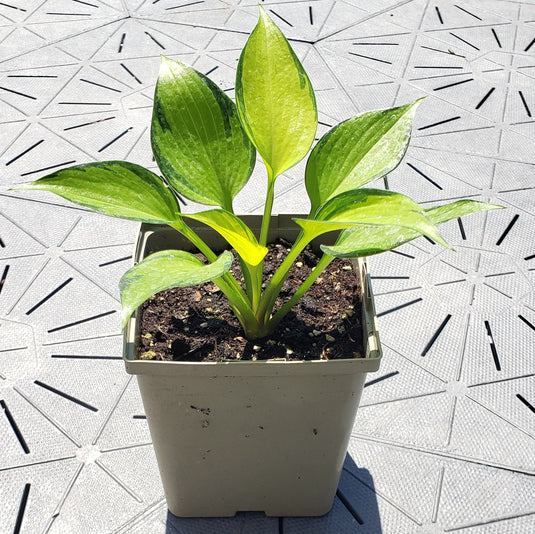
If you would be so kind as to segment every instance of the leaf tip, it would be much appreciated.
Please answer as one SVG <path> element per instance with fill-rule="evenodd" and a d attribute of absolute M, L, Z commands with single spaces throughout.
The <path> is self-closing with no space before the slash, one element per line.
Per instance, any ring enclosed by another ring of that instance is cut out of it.
<path fill-rule="evenodd" d="M 253 262 L 249 264 L 253 266 L 253 267 L 259 265 L 260 263 L 265 257 L 268 251 L 268 248 L 262 245 L 258 244 L 256 248 L 254 258 L 252 258 Z"/>
<path fill-rule="evenodd" d="M 257 27 L 259 26 L 263 26 L 265 28 L 270 27 L 275 29 L 279 31 L 280 33 L 280 29 L 278 27 L 261 4 L 259 4 L 259 17 Z"/>
<path fill-rule="evenodd" d="M 422 96 L 407 105 L 407 109 L 411 111 L 412 116 L 414 116 L 421 103 L 428 97 L 426 96 Z"/>
<path fill-rule="evenodd" d="M 454 251 L 455 251 L 453 247 L 445 240 L 441 234 L 437 231 L 435 236 L 434 237 L 435 241 L 442 246 L 449 250 Z"/>
<path fill-rule="evenodd" d="M 166 69 L 181 68 L 185 67 L 185 64 L 177 60 L 175 60 L 166 56 L 162 54 L 160 56 L 160 75 L 168 71 Z"/>
<path fill-rule="evenodd" d="M 37 187 L 36 185 L 37 181 L 33 181 L 33 182 L 24 183 L 15 185 L 7 189 L 7 191 L 26 190 L 39 189 L 38 185 Z"/>

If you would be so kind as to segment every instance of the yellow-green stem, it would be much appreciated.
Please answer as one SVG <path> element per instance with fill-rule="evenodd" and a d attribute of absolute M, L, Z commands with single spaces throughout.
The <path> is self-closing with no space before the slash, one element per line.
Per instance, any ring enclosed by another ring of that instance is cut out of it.
<path fill-rule="evenodd" d="M 263 260 L 258 265 L 254 266 L 247 266 L 251 269 L 249 271 L 251 278 L 252 293 L 251 294 L 252 308 L 256 315 L 256 312 L 260 303 L 262 294 L 263 268 Z"/>
<path fill-rule="evenodd" d="M 324 254 L 316 266 L 307 278 L 292 296 L 272 317 L 269 321 L 267 326 L 269 331 L 272 331 L 284 317 L 297 303 L 325 269 L 334 259 L 334 257 L 326 254 Z"/>
<path fill-rule="evenodd" d="M 217 256 L 205 242 L 192 230 L 184 223 L 179 223 L 177 224 L 171 224 L 171 226 L 181 233 L 197 247 L 201 253 L 203 253 L 209 261 L 216 261 Z M 241 287 L 235 279 L 230 273 L 226 273 L 223 277 L 230 287 L 240 294 L 242 298 L 248 300 L 246 295 Z"/>
<path fill-rule="evenodd" d="M 258 322 L 251 308 L 250 302 L 240 285 L 230 273 L 226 273 L 221 277 L 213 280 L 225 295 L 238 319 L 246 331 L 258 328 Z M 214 261 L 218 257 L 205 242 L 192 230 L 185 223 L 182 222 L 170 225 L 182 234 L 196 246 L 200 252 L 204 254 L 209 261 Z"/>
<path fill-rule="evenodd" d="M 268 184 L 267 188 L 266 199 L 263 216 L 261 230 L 259 240 L 260 245 L 266 246 L 267 242 L 271 216 L 274 198 L 274 191 L 275 177 L 270 167 L 266 165 L 268 173 Z"/>
<path fill-rule="evenodd" d="M 310 241 L 312 239 L 305 232 L 301 232 L 290 251 L 278 269 L 273 276 L 265 290 L 262 299 L 261 305 L 256 313 L 256 317 L 262 322 L 267 322 L 277 297 L 289 273 L 289 271 L 296 259 Z"/>

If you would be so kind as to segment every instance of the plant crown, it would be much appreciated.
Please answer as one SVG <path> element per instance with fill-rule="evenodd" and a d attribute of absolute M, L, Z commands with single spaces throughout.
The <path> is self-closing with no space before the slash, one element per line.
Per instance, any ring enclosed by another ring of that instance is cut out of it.
<path fill-rule="evenodd" d="M 283 34 L 260 6 L 259 19 L 240 56 L 236 79 L 236 105 L 211 79 L 182 63 L 163 56 L 154 98 L 151 132 L 152 153 L 164 178 L 138 165 L 122 161 L 104 161 L 68 167 L 19 188 L 51 191 L 71 201 L 107 215 L 146 222 L 168 224 L 187 237 L 206 258 L 206 264 L 189 252 L 170 250 L 154 253 L 125 273 L 120 282 L 124 326 L 137 307 L 155 293 L 168 288 L 190 286 L 212 280 L 227 297 L 248 338 L 267 336 L 335 257 L 355 258 L 384 252 L 423 235 L 449 248 L 436 225 L 470 213 L 500 207 L 471 200 L 463 200 L 425 210 L 407 196 L 387 190 L 362 187 L 396 169 L 408 148 L 413 118 L 420 99 L 402 106 L 360 114 L 333 127 L 313 148 L 306 163 L 305 184 L 311 207 L 308 217 L 295 219 L 302 230 L 279 269 L 263 286 L 263 265 L 277 177 L 303 159 L 314 142 L 318 120 L 315 95 L 306 72 Z M 258 152 L 267 168 L 267 188 L 262 226 L 258 237 L 234 214 L 233 200 L 251 176 Z M 274 304 L 293 262 L 311 240 L 333 230 L 340 231 L 335 245 L 323 245 L 320 262 L 296 293 L 274 313 Z M 187 224 L 190 220 L 203 222 L 223 236 L 239 258 L 245 282 L 244 290 L 229 271 L 234 257 L 228 250 L 217 256 Z M 213 208 L 196 213 L 180 213 L 179 195 Z"/>

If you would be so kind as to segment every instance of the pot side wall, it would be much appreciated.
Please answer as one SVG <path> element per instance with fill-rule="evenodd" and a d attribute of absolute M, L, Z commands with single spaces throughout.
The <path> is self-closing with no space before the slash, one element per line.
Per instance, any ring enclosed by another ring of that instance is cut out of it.
<path fill-rule="evenodd" d="M 294 377 L 215 377 L 208 379 L 189 377 L 180 383 L 173 377 L 141 375 L 138 379 L 152 434 L 159 467 L 170 512 L 180 516 L 231 516 L 240 511 L 264 511 L 267 515 L 280 516 L 301 515 L 305 516 L 324 515 L 331 508 L 341 472 L 365 376 L 361 373 L 350 375 L 310 375 L 296 381 Z"/>

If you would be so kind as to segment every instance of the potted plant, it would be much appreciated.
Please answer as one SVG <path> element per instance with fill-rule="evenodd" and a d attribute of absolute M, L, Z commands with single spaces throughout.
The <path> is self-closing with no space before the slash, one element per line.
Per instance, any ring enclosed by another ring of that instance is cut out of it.
<path fill-rule="evenodd" d="M 366 373 L 377 369 L 381 357 L 364 257 L 396 247 L 422 234 L 448 248 L 436 225 L 453 218 L 498 207 L 467 199 L 425 210 L 402 193 L 362 187 L 396 168 L 408 147 L 413 116 L 420 100 L 395 108 L 365 113 L 338 124 L 317 142 L 306 163 L 305 182 L 311 207 L 308 215 L 271 217 L 276 178 L 304 158 L 314 142 L 317 124 L 316 102 L 309 78 L 284 36 L 260 6 L 260 19 L 241 53 L 236 76 L 236 105 L 212 80 L 182 63 L 163 57 L 155 91 L 151 135 L 153 153 L 163 177 L 133 163 L 118 161 L 95 162 L 64 169 L 18 188 L 47 190 L 104 214 L 143 221 L 136 253 L 136 263 L 120 281 L 127 372 L 137 374 L 170 511 L 180 516 L 224 516 L 247 510 L 263 510 L 269 515 L 321 515 L 331 509 Z M 233 361 L 156 361 L 149 350 L 140 359 L 138 306 L 161 290 L 212 282 L 226 298 L 243 331 L 243 338 L 261 344 L 276 328 L 335 258 L 352 258 L 361 286 L 364 315 L 362 326 L 364 345 L 361 358 L 349 353 L 344 359 L 297 361 L 285 357 L 266 361 L 244 361 L 238 354 Z M 252 173 L 258 151 L 268 172 L 264 216 L 253 218 L 236 217 L 232 202 Z M 291 269 L 307 245 L 318 240 L 321 251 L 317 264 L 286 303 L 277 299 Z M 264 276 L 264 261 L 270 241 L 281 234 L 294 240 L 282 262 L 269 279 Z M 180 213 L 179 195 L 213 208 L 195 213 Z M 241 268 L 231 272 L 235 254 Z M 242 284 L 234 275 L 241 269 Z"/>

